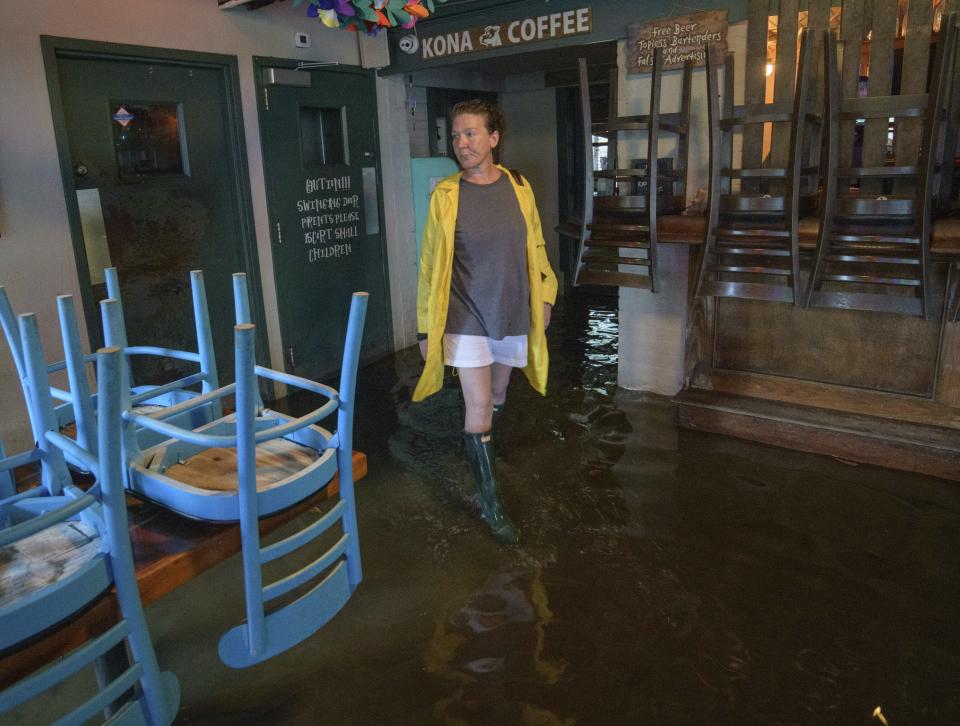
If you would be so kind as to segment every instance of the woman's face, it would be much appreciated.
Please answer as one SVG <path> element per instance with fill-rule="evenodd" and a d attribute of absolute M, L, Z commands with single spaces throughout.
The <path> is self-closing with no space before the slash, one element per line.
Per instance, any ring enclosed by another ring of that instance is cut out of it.
<path fill-rule="evenodd" d="M 481 168 L 492 164 L 492 150 L 498 145 L 500 132 L 496 131 L 491 134 L 487 129 L 485 116 L 476 114 L 462 114 L 455 117 L 452 124 L 452 142 L 455 155 L 462 169 L 466 171 Z"/>

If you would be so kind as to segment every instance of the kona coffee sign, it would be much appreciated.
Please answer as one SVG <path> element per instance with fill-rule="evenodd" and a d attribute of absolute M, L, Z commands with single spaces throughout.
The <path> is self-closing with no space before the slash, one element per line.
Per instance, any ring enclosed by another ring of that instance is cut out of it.
<path fill-rule="evenodd" d="M 519 19 L 498 24 L 481 26 L 419 38 L 419 43 L 409 42 L 410 51 L 404 47 L 405 38 L 401 39 L 401 48 L 407 52 L 415 51 L 418 44 L 423 60 L 443 58 L 455 55 L 590 33 L 592 28 L 591 8 L 584 7 L 575 9 Z"/>

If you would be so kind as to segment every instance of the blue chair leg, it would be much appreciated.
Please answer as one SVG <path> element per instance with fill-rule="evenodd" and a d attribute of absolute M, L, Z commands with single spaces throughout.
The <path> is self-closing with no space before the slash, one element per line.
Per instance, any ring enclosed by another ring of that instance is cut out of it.
<path fill-rule="evenodd" d="M 100 454 L 100 482 L 103 500 L 117 596 L 123 616 L 131 628 L 128 638 L 134 661 L 142 670 L 140 682 L 145 708 L 152 724 L 169 724 L 176 713 L 179 702 L 179 686 L 173 674 L 161 674 L 149 633 L 137 585 L 130 538 L 123 482 L 124 456 L 121 434 L 123 404 L 122 371 L 124 364 L 122 350 L 114 348 L 102 351 L 98 358 L 98 417 L 102 423 L 98 429 L 98 447 Z"/>
<path fill-rule="evenodd" d="M 206 295 L 203 272 L 198 269 L 190 272 L 194 315 L 197 343 L 197 350 L 200 357 L 200 368 L 205 377 L 201 389 L 202 393 L 209 393 L 219 387 L 218 376 Z M 210 404 L 209 408 L 203 409 L 209 412 L 207 420 L 199 423 L 199 425 L 222 417 L 222 406 L 219 399 Z"/>
<path fill-rule="evenodd" d="M 76 428 L 76 442 L 83 448 L 96 455 L 97 449 L 96 422 L 91 394 L 77 320 L 75 308 L 72 296 L 65 295 L 57 297 L 57 303 L 60 320 L 62 339 L 72 401 L 73 415 Z"/>
<path fill-rule="evenodd" d="M 338 415 L 338 468 L 340 477 L 341 497 L 348 504 L 344 518 L 344 530 L 352 533 L 347 558 L 351 586 L 356 587 L 362 579 L 362 571 L 355 508 L 355 498 L 352 459 L 352 443 L 356 380 L 366 312 L 369 298 L 368 293 L 355 293 L 352 298 L 345 341 L 339 386 L 340 404 Z"/>
<path fill-rule="evenodd" d="M 252 324 L 246 273 L 234 273 L 232 276 L 234 301 L 235 307 L 235 321 L 236 325 L 247 324 Z M 264 404 L 260 395 L 259 386 L 256 387 L 256 401 L 258 414 L 263 410 Z"/>
<path fill-rule="evenodd" d="M 40 336 L 35 314 L 23 314 L 18 318 L 24 366 L 27 375 L 30 416 L 34 437 L 43 454 L 41 458 L 41 480 L 48 493 L 55 496 L 60 494 L 65 486 L 72 483 L 63 453 L 60 449 L 49 442 L 46 436 L 47 432 L 58 432 L 59 426 L 50 396 L 47 370 L 40 342 Z"/>

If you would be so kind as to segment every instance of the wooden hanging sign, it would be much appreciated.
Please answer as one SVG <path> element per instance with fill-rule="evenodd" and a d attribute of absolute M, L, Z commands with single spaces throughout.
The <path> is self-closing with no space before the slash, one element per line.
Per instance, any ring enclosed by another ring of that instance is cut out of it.
<path fill-rule="evenodd" d="M 676 16 L 639 23 L 633 23 L 628 26 L 627 52 L 628 56 L 628 76 L 651 71 L 654 48 L 662 48 L 665 69 L 682 67 L 688 59 L 695 65 L 706 65 L 706 47 L 711 46 L 725 53 L 727 48 L 728 10 L 712 10 L 681 16 Z"/>

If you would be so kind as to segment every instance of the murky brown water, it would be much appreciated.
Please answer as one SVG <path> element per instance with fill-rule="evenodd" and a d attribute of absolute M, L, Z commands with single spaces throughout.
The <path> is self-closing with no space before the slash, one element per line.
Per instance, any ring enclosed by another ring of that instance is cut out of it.
<path fill-rule="evenodd" d="M 678 429 L 668 401 L 616 389 L 617 317 L 610 300 L 574 298 L 555 313 L 550 395 L 543 399 L 516 377 L 504 417 L 505 458 L 500 462 L 505 501 L 525 540 L 520 548 L 500 547 L 480 523 L 468 470 L 461 458 L 462 409 L 455 382 L 419 407 L 408 403 L 421 364 L 414 348 L 362 370 L 356 447 L 368 453 L 370 474 L 358 487 L 364 581 L 344 610 L 310 641 L 258 668 L 231 672 L 216 659 L 216 640 L 243 612 L 238 562 L 231 560 L 148 610 L 162 665 L 178 672 L 184 696 L 179 721 L 185 724 L 881 724 L 872 714 L 878 706 L 890 725 L 960 723 L 960 488 L 935 479 L 905 475 Z"/>

